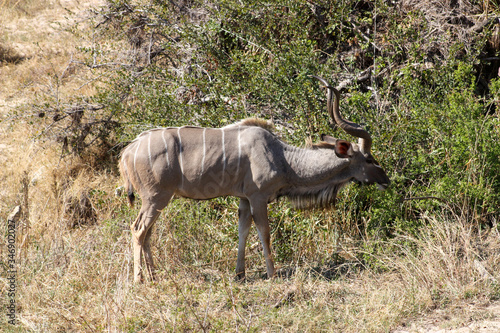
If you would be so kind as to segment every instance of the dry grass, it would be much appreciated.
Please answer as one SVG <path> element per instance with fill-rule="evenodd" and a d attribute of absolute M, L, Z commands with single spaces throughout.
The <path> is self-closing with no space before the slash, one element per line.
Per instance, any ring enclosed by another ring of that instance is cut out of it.
<path fill-rule="evenodd" d="M 50 1 L 46 0 L 36 1 L 8 1 L 0 2 L 0 20 L 2 24 L 0 28 L 0 74 L 2 81 L 0 88 L 0 114 L 14 111 L 18 106 L 31 103 L 36 99 L 63 99 L 75 95 L 85 95 L 92 92 L 92 87 L 84 84 L 89 80 L 88 73 L 75 63 L 76 46 L 89 45 L 87 41 L 78 38 L 69 31 L 77 23 L 84 26 L 90 13 L 86 11 L 92 5 L 102 4 L 103 0 L 97 0 L 88 2 L 70 1 Z"/>
<path fill-rule="evenodd" d="M 0 215 L 3 221 L 16 204 L 25 208 L 17 233 L 17 288 L 18 326 L 9 325 L 2 312 L 0 325 L 8 331 L 52 332 L 56 331 L 95 332 L 177 331 L 312 332 L 385 332 L 402 325 L 410 326 L 410 320 L 440 310 L 456 319 L 447 321 L 448 328 L 459 327 L 481 318 L 491 318 L 490 313 L 474 311 L 473 304 L 487 305 L 499 297 L 499 244 L 497 231 L 479 235 L 462 217 L 424 216 L 425 227 L 416 235 L 401 235 L 383 244 L 368 240 L 361 246 L 341 238 L 343 256 L 351 259 L 335 278 L 317 273 L 318 261 L 283 268 L 294 274 L 269 281 L 260 278 L 263 260 L 259 250 L 250 251 L 248 265 L 252 270 L 247 283 L 234 283 L 233 272 L 236 256 L 236 205 L 217 210 L 216 204 L 204 203 L 196 210 L 192 202 L 176 201 L 157 223 L 152 249 L 159 269 L 158 282 L 133 285 L 129 224 L 138 210 L 128 209 L 124 198 L 114 198 L 114 188 L 120 183 L 116 175 L 96 172 L 87 161 L 76 159 L 60 159 L 60 149 L 52 143 L 30 140 L 39 133 L 22 114 L 31 110 L 18 107 L 33 99 L 57 92 L 57 98 L 92 92 L 78 89 L 85 75 L 82 69 L 68 70 L 74 44 L 78 44 L 67 32 L 42 21 L 53 15 L 56 22 L 63 22 L 64 6 L 76 12 L 79 8 L 78 2 L 0 1 L 1 20 L 6 22 L 1 43 L 26 58 L 16 63 L 9 62 L 0 68 L 0 75 L 5 83 L 0 89 L 0 103 L 3 122 L 0 129 Z M 297 257 L 325 258 L 335 247 L 327 236 L 313 239 L 299 248 Z M 0 259 L 6 259 L 6 239 L 0 238 Z M 1 293 L 5 294 L 7 283 L 3 275 L 0 279 Z M 257 243 L 257 237 L 253 231 L 250 243 Z M 377 247 L 377 252 L 364 250 Z"/>
<path fill-rule="evenodd" d="M 459 327 L 475 319 L 467 308 L 471 304 L 487 304 L 498 297 L 496 282 L 498 278 L 498 235 L 491 234 L 483 238 L 472 234 L 464 221 L 429 220 L 429 225 L 418 237 L 402 236 L 384 245 L 390 251 L 376 258 L 382 269 L 367 267 L 363 270 L 343 275 L 334 280 L 327 280 L 306 265 L 296 267 L 290 278 L 279 278 L 269 281 L 263 280 L 255 272 L 246 283 L 233 283 L 234 246 L 221 246 L 220 254 L 211 260 L 202 262 L 195 259 L 188 263 L 179 259 L 200 252 L 201 248 L 174 247 L 175 242 L 189 241 L 188 236 L 179 236 L 160 229 L 168 225 L 165 220 L 178 214 L 182 206 L 178 205 L 159 221 L 154 242 L 154 252 L 159 268 L 158 282 L 137 286 L 132 283 L 130 237 L 127 221 L 115 217 L 129 217 L 123 208 L 124 200 L 117 204 L 111 199 L 112 188 L 103 186 L 107 204 L 99 209 L 99 225 L 71 228 L 60 220 L 51 226 L 33 225 L 29 232 L 31 237 L 21 249 L 18 276 L 23 283 L 19 288 L 20 326 L 37 331 L 215 331 L 311 331 L 374 332 L 387 331 L 436 309 L 455 314 L 455 322 L 448 323 L 450 327 Z M 258 255 L 250 262 L 253 268 L 262 266 L 262 258 Z M 95 180 L 94 186 L 108 184 L 110 179 Z M 488 273 L 483 275 L 474 262 L 479 261 Z M 359 256 L 363 254 L 359 249 L 355 255 Z M 173 246 L 176 251 L 165 250 Z"/>

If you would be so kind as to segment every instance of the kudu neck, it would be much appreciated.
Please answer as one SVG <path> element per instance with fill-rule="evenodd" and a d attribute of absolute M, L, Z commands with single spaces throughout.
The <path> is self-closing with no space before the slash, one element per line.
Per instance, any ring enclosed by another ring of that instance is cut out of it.
<path fill-rule="evenodd" d="M 289 182 L 295 186 L 313 186 L 322 184 L 326 181 L 331 180 L 337 175 L 340 176 L 342 170 L 346 168 L 349 164 L 349 160 L 337 156 L 333 150 L 329 149 L 315 149 L 299 148 L 291 146 L 285 146 L 284 154 L 289 170 Z"/>

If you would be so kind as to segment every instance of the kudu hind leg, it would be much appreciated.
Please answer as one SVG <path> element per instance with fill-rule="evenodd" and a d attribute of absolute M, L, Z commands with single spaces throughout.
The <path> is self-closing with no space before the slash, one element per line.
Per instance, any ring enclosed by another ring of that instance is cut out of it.
<path fill-rule="evenodd" d="M 239 228 L 238 226 L 239 237 L 238 254 L 236 268 L 236 279 L 243 279 L 245 276 L 245 252 L 246 242 L 250 231 L 252 218 L 251 213 L 249 201 L 246 199 L 240 199 L 239 210 L 238 209 L 239 217 Z"/>
<path fill-rule="evenodd" d="M 153 228 L 151 226 L 147 231 L 143 246 L 144 250 L 144 256 L 146 268 L 148 276 L 150 276 L 152 280 L 155 280 L 155 276 L 154 274 L 155 268 L 153 259 L 151 251 L 150 241 Z"/>
<path fill-rule="evenodd" d="M 168 204 L 170 197 L 167 199 L 155 202 L 159 202 L 162 204 L 152 204 L 147 201 L 149 200 L 143 200 L 143 205 L 137 218 L 131 226 L 134 257 L 134 282 L 141 282 L 143 277 L 143 272 L 142 257 L 144 256 L 147 274 L 152 280 L 154 268 L 150 245 L 150 239 L 152 231 L 152 226 L 160 214 L 161 210 Z"/>

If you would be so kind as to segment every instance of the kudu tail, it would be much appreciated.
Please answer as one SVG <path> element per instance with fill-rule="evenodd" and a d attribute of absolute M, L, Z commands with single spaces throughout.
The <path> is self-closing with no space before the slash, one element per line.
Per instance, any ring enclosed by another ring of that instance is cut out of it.
<path fill-rule="evenodd" d="M 129 203 L 129 204 L 132 208 L 134 205 L 135 199 L 135 195 L 132 188 L 127 188 L 127 196 Z"/>
<path fill-rule="evenodd" d="M 129 204 L 132 208 L 134 205 L 135 199 L 134 188 L 129 176 L 126 165 L 123 160 L 122 160 L 119 165 L 120 173 L 124 181 L 124 188 L 127 192 L 127 196 Z"/>

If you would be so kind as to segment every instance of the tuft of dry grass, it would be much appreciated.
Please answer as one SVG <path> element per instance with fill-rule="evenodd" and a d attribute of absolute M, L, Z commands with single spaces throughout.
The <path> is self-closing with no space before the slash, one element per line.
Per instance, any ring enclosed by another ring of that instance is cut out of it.
<path fill-rule="evenodd" d="M 25 57 L 12 48 L 0 43 L 0 64 L 7 63 L 16 64 L 23 60 L 24 60 Z"/>
<path fill-rule="evenodd" d="M 418 237 L 405 237 L 409 244 L 419 249 L 420 251 L 412 253 L 405 251 L 405 261 L 400 264 L 401 268 L 406 267 L 407 271 L 405 275 L 414 278 L 419 285 L 424 286 L 435 303 L 438 307 L 454 300 L 472 298 L 488 290 L 493 293 L 491 297 L 496 298 L 496 286 L 498 279 L 495 273 L 498 269 L 499 261 L 496 255 L 500 249 L 498 229 L 494 228 L 482 232 L 477 230 L 477 226 L 461 216 L 454 219 L 441 216 L 425 216 L 427 226 L 419 233 Z"/>

